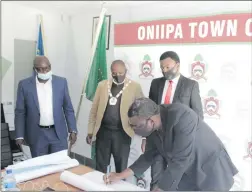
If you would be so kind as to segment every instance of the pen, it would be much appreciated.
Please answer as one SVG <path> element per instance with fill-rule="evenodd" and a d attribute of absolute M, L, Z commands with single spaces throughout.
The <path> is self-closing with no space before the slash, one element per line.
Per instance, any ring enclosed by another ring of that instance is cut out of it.
<path fill-rule="evenodd" d="M 111 165 L 108 165 L 107 167 L 106 178 L 107 176 L 107 180 L 108 182 L 108 178 L 111 171 Z M 106 182 L 106 184 L 107 184 L 107 183 Z"/>

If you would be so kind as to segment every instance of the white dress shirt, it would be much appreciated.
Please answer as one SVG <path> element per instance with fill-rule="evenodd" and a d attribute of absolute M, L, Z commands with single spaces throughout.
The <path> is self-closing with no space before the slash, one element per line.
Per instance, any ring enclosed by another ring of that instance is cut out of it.
<path fill-rule="evenodd" d="M 170 103 L 172 103 L 174 96 L 175 91 L 178 83 L 178 81 L 180 77 L 180 76 L 179 74 L 176 78 L 172 79 L 172 90 L 170 98 Z M 167 91 L 169 84 L 169 80 L 166 80 L 165 85 L 163 91 L 162 97 L 161 104 L 164 104 Z"/>
<path fill-rule="evenodd" d="M 53 111 L 53 107 L 52 90 L 52 82 L 51 78 L 45 83 L 40 83 L 36 77 L 36 84 L 38 100 L 39 104 L 40 112 L 40 120 L 39 125 L 44 126 L 54 125 Z M 20 138 L 15 138 L 18 139 L 23 139 L 23 137 L 18 137 Z"/>
<path fill-rule="evenodd" d="M 53 104 L 52 85 L 52 81 L 51 77 L 46 83 L 40 83 L 36 77 L 36 83 L 38 99 L 40 112 L 40 121 L 39 125 L 44 126 L 54 125 L 53 110 Z"/>

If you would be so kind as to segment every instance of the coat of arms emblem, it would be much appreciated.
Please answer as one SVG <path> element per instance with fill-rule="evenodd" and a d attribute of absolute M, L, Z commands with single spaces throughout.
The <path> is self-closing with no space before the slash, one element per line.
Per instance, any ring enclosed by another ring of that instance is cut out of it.
<path fill-rule="evenodd" d="M 203 104 L 204 110 L 204 114 L 209 117 L 215 117 L 220 118 L 219 109 L 220 105 L 220 101 L 217 99 L 217 95 L 215 91 L 212 88 L 208 93 L 207 97 L 204 98 L 204 102 Z"/>
<path fill-rule="evenodd" d="M 197 54 L 195 57 L 193 62 L 191 63 L 190 68 L 191 77 L 190 78 L 195 80 L 198 81 L 202 80 L 206 81 L 208 79 L 205 76 L 207 69 L 207 65 L 203 58 L 200 54 Z"/>
<path fill-rule="evenodd" d="M 151 60 L 150 56 L 147 54 L 146 54 L 143 59 L 144 60 L 140 63 L 139 68 L 140 66 L 141 75 L 140 73 L 139 78 L 152 78 L 155 76 L 152 74 L 154 67 L 153 62 Z"/>

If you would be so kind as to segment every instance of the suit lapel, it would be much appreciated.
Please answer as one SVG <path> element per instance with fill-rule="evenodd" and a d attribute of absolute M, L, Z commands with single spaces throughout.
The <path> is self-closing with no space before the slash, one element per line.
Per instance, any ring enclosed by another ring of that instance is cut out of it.
<path fill-rule="evenodd" d="M 39 109 L 40 111 L 39 105 L 37 91 L 36 80 L 36 76 L 32 78 L 31 81 L 31 86 L 32 84 L 31 89 L 31 93 L 32 91 L 34 101 L 39 112 Z"/>
<path fill-rule="evenodd" d="M 174 95 L 172 103 L 174 103 L 179 96 L 179 95 L 181 92 L 182 86 L 183 88 L 183 82 L 184 78 L 181 74 L 180 77 L 178 81 L 178 82 Z"/>
<path fill-rule="evenodd" d="M 157 92 L 158 96 L 158 104 L 161 104 L 162 98 L 163 93 L 166 79 L 165 78 L 161 78 L 160 81 L 158 89 L 158 94 Z"/>
<path fill-rule="evenodd" d="M 127 101 L 128 86 L 126 90 L 125 88 L 125 91 L 122 92 L 121 101 L 120 109 L 120 113 L 123 114 L 124 108 L 124 106 L 127 106 L 127 103 L 128 99 Z M 130 81 L 127 79 L 126 78 L 125 82 L 124 86 L 125 85 Z M 127 85 L 130 86 L 130 85 L 131 84 Z"/>
<path fill-rule="evenodd" d="M 109 98 L 108 87 L 107 83 L 109 83 L 109 87 L 111 90 L 112 84 L 112 80 L 108 79 L 108 81 L 105 86 L 104 89 L 105 89 L 104 92 L 105 92 L 104 95 L 104 101 L 106 105 L 107 103 Z"/>
<path fill-rule="evenodd" d="M 108 103 L 109 96 L 108 91 L 108 87 L 107 83 L 109 82 L 109 86 L 111 89 L 112 81 L 108 79 L 104 86 L 101 88 L 101 99 L 100 99 L 101 101 L 99 102 L 101 106 L 100 106 L 102 110 L 102 115 L 105 111 Z"/>

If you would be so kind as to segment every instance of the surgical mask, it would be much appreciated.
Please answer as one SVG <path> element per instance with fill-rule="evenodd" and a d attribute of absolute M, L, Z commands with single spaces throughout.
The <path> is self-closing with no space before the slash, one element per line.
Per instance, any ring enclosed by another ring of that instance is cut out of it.
<path fill-rule="evenodd" d="M 173 68 L 166 72 L 163 72 L 164 77 L 168 80 L 171 80 L 175 78 L 177 73 L 175 71 L 174 73 L 175 65 Z"/>
<path fill-rule="evenodd" d="M 150 127 L 148 122 L 153 120 L 148 119 L 144 122 L 146 123 L 140 123 L 140 124 L 135 126 L 134 129 L 135 134 L 136 134 L 143 137 L 148 137 L 154 130 L 154 122 L 151 126 L 153 127 Z"/>
<path fill-rule="evenodd" d="M 125 79 L 125 75 L 120 76 L 122 75 L 115 75 L 117 76 L 112 76 L 116 83 L 122 83 Z"/>
<path fill-rule="evenodd" d="M 38 73 L 37 71 L 37 77 L 42 80 L 47 80 L 51 78 L 52 76 L 52 71 L 50 71 L 46 73 Z"/>

